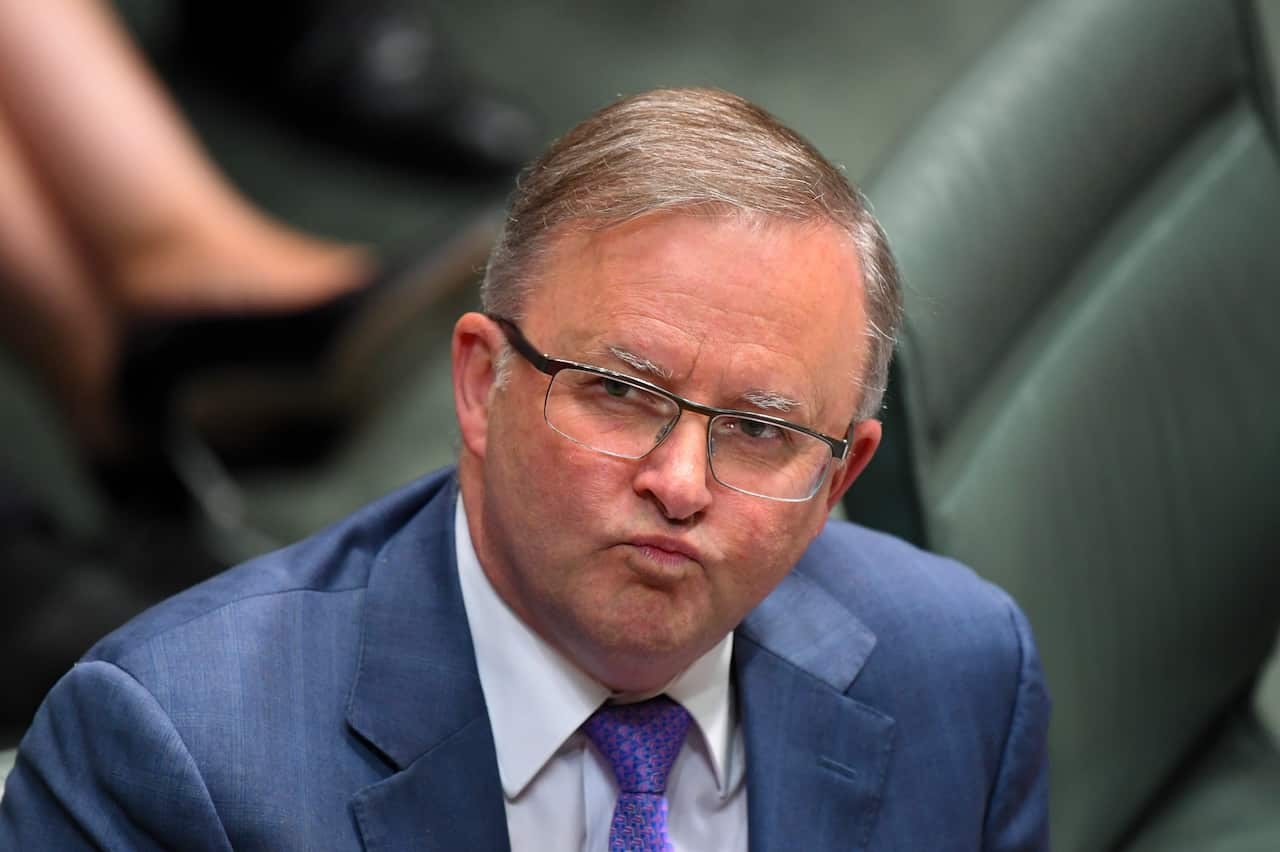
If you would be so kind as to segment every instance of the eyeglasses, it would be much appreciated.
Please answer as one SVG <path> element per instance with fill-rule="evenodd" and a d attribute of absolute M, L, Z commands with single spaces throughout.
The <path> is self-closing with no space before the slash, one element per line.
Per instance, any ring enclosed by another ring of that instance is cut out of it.
<path fill-rule="evenodd" d="M 551 377 L 544 401 L 544 418 L 552 430 L 586 448 L 614 457 L 637 460 L 646 457 L 670 435 L 685 410 L 708 417 L 707 452 L 712 476 L 723 486 L 748 495 L 784 502 L 804 502 L 816 495 L 833 463 L 846 459 L 850 443 L 771 416 L 714 407 L 692 402 L 649 382 L 597 366 L 554 358 L 539 353 L 511 320 L 489 315 L 502 329 L 510 345 L 537 370 Z"/>

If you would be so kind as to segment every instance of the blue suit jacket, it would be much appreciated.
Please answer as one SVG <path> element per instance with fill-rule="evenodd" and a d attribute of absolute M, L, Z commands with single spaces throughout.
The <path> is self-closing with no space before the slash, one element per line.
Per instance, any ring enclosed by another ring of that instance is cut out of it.
<path fill-rule="evenodd" d="M 26 736 L 0 808 L 0 849 L 365 850 L 501 850 L 508 843 L 494 746 L 454 566 L 454 477 L 446 470 L 409 486 L 306 541 L 240 566 L 159 605 L 100 642 L 52 689 Z M 852 525 L 831 522 L 788 577 L 742 624 L 736 635 L 733 669 L 746 745 L 750 845 L 753 850 L 1037 850 L 1047 845 L 1046 734 L 1048 702 L 1031 636 L 1022 614 L 1004 594 L 958 565 Z"/>

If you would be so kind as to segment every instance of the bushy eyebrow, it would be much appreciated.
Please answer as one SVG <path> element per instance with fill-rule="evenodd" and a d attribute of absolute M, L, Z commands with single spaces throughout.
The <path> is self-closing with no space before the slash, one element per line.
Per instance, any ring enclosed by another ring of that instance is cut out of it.
<path fill-rule="evenodd" d="M 803 406 L 803 402 L 776 391 L 761 389 L 753 389 L 741 394 L 741 400 L 749 405 L 758 409 L 782 412 L 789 412 Z M 606 353 L 637 371 L 669 380 L 673 375 L 672 371 L 653 361 L 616 345 L 611 345 L 591 353 L 596 355 Z"/>
<path fill-rule="evenodd" d="M 757 389 L 748 391 L 741 396 L 744 401 L 758 408 L 788 412 L 803 405 L 803 402 L 774 391 Z"/>
<path fill-rule="evenodd" d="M 673 375 L 672 371 L 649 359 L 618 346 L 610 345 L 606 351 L 616 359 L 638 371 L 669 380 Z"/>

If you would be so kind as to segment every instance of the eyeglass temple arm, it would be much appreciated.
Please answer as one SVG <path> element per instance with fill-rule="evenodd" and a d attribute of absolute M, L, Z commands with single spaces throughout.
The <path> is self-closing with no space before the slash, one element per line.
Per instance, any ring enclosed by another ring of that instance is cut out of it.
<path fill-rule="evenodd" d="M 519 328 L 510 320 L 494 314 L 484 314 L 491 320 L 497 324 L 502 329 L 509 344 L 538 370 L 549 375 L 554 375 L 557 371 L 549 358 L 536 350 L 523 334 Z"/>

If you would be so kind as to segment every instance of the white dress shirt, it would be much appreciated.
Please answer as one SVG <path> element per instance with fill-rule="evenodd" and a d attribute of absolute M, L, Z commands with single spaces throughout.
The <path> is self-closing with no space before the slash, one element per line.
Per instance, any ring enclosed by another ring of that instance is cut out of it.
<path fill-rule="evenodd" d="M 479 564 L 470 536 L 465 511 L 459 498 L 455 516 L 457 561 L 464 605 L 475 648 L 478 670 L 494 737 L 512 852 L 558 852 L 562 850 L 605 852 L 618 788 L 611 768 L 578 729 L 611 694 L 525 625 L 495 592 Z M 747 798 L 745 780 L 745 751 L 729 681 L 733 638 L 731 633 L 662 690 L 688 710 L 694 722 L 668 777 L 669 834 L 677 852 L 744 852 L 747 848 Z"/>

